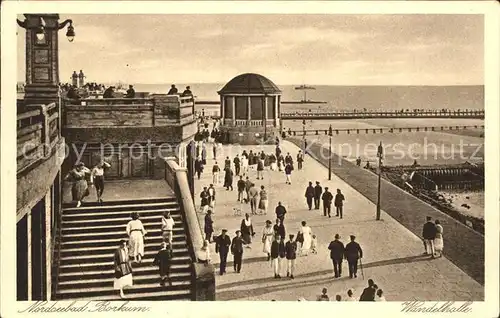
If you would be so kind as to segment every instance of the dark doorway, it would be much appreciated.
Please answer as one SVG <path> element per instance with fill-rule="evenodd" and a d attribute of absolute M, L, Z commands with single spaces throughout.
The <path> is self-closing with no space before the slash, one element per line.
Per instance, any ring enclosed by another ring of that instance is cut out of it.
<path fill-rule="evenodd" d="M 46 300 L 46 235 L 45 231 L 46 227 L 45 220 L 46 222 L 45 209 L 45 199 L 41 199 L 32 209 L 31 224 L 31 248 L 32 258 L 31 262 L 32 266 L 32 300 Z"/>
<path fill-rule="evenodd" d="M 24 301 L 28 300 L 28 281 L 27 283 L 28 275 L 28 251 L 27 228 L 27 220 L 28 216 L 26 214 L 17 224 L 16 234 L 17 238 L 17 244 L 16 248 L 17 252 L 17 299 L 19 301 Z"/>

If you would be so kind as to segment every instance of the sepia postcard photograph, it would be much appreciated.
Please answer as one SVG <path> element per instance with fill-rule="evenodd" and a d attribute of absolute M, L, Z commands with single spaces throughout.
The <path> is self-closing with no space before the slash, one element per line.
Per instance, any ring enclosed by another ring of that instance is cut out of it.
<path fill-rule="evenodd" d="M 499 313 L 499 98 L 499 7 L 496 2 L 372 1 L 361 2 L 267 1 L 172 2 L 152 1 L 2 1 L 1 196 L 1 316 L 62 315 L 159 315 L 185 317 L 238 317 L 278 313 L 292 316 L 345 314 L 384 317 L 430 314 L 496 318 Z M 339 302 L 335 305 L 315 306 L 314 301 Z M 346 302 L 378 302 L 354 305 Z"/>

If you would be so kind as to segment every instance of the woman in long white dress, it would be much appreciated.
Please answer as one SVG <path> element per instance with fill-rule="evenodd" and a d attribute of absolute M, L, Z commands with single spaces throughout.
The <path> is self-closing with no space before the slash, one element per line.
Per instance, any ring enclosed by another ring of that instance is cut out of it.
<path fill-rule="evenodd" d="M 126 229 L 127 234 L 129 237 L 129 255 L 132 259 L 133 256 L 135 262 L 141 263 L 142 258 L 144 255 L 144 236 L 147 232 L 144 227 L 142 223 L 139 219 L 139 213 L 135 212 L 131 214 L 132 220 L 128 222 Z"/>
<path fill-rule="evenodd" d="M 438 253 L 438 256 L 441 257 L 444 246 L 443 237 L 443 228 L 440 224 L 439 220 L 436 220 L 435 223 L 437 231 L 436 238 L 435 236 L 434 243 L 434 248 L 436 253 Z"/>
<path fill-rule="evenodd" d="M 114 256 L 114 268 L 115 272 L 114 287 L 115 290 L 119 290 L 120 296 L 123 300 L 125 297 L 123 290 L 124 287 L 128 287 L 133 285 L 132 268 L 130 264 L 127 248 L 127 242 L 124 240 L 120 240 L 120 247 L 115 251 Z"/>
<path fill-rule="evenodd" d="M 274 231 L 272 226 L 272 222 L 270 220 L 266 220 L 266 225 L 263 230 L 262 240 L 263 246 L 263 252 L 267 254 L 268 258 L 267 257 L 268 262 L 270 260 L 271 246 L 271 245 L 273 241 Z"/>
<path fill-rule="evenodd" d="M 303 242 L 301 246 L 301 254 L 307 256 L 311 247 L 312 239 L 312 232 L 311 228 L 307 225 L 306 221 L 302 221 L 301 223 L 302 225 L 299 231 L 299 233 L 301 233 L 303 238 Z"/>

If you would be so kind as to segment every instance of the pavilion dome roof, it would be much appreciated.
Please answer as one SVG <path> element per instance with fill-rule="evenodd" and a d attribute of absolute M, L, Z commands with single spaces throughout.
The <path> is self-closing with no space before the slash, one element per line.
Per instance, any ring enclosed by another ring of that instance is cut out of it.
<path fill-rule="evenodd" d="M 280 94 L 281 90 L 269 79 L 259 74 L 251 73 L 247 73 L 236 76 L 232 79 L 218 92 L 220 95 L 231 94 Z"/>

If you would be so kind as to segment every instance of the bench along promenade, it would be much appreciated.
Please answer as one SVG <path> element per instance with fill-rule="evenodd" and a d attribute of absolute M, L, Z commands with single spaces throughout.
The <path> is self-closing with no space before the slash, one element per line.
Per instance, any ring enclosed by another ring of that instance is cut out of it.
<path fill-rule="evenodd" d="M 381 209 L 417 236 L 421 237 L 423 224 L 427 215 L 435 219 L 439 219 L 445 231 L 444 236 L 444 256 L 479 283 L 484 286 L 485 252 L 485 240 L 484 236 L 403 190 L 386 180 L 382 179 L 381 184 Z M 332 173 L 348 184 L 375 204 L 377 200 L 377 175 L 350 162 L 332 152 Z M 314 143 L 308 147 L 308 154 L 328 168 L 328 157 L 320 155 L 328 152 L 320 144 Z M 304 142 L 296 138 L 288 139 L 301 148 Z"/>

